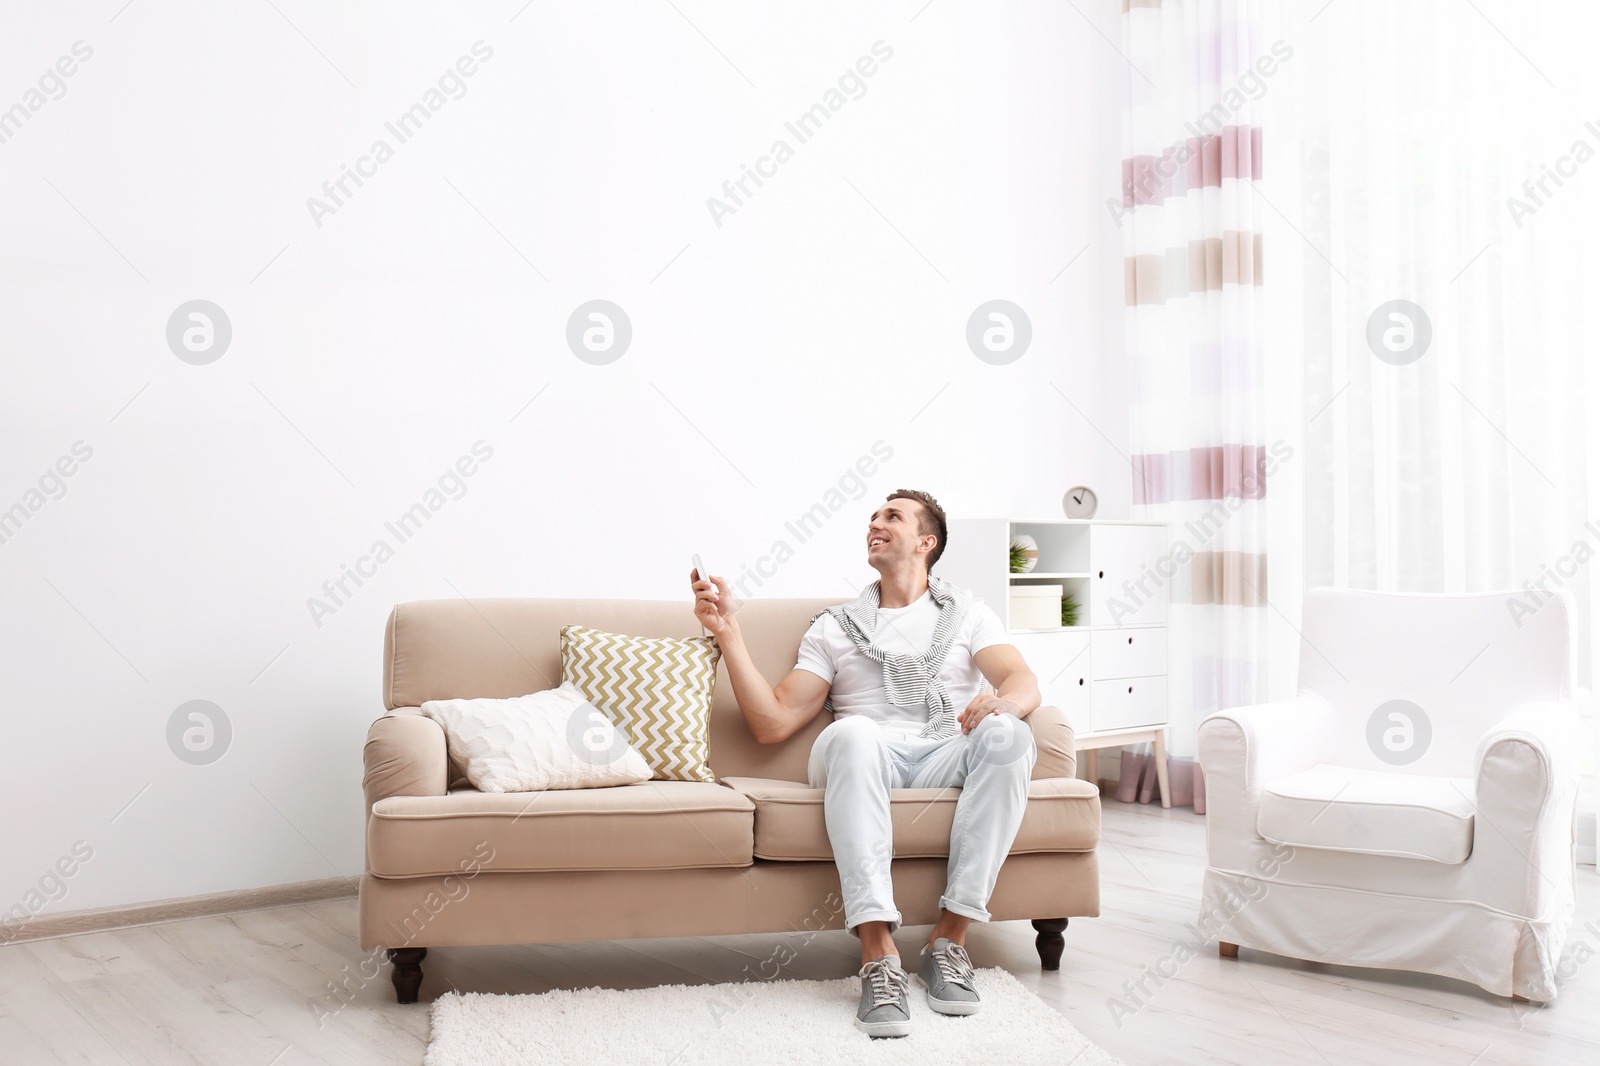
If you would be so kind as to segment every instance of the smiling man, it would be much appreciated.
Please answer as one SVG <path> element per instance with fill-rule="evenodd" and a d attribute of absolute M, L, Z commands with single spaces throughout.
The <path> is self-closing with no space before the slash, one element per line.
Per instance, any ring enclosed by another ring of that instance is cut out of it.
<path fill-rule="evenodd" d="M 960 787 L 950 841 L 947 882 L 919 969 L 931 1008 L 943 1014 L 974 1014 L 981 1007 L 964 941 L 970 921 L 988 921 L 987 902 L 1022 819 L 1037 751 L 1024 718 L 1041 703 L 1037 683 L 992 608 L 929 573 L 947 545 L 947 521 L 942 507 L 926 492 L 897 489 L 869 519 L 866 560 L 880 575 L 855 601 L 820 611 L 801 640 L 795 668 L 774 688 L 755 668 L 740 633 L 727 583 L 716 575 L 694 582 L 697 617 L 718 642 L 741 710 L 754 737 L 763 744 L 786 741 L 827 707 L 835 720 L 815 739 L 808 766 L 811 787 L 825 789 L 824 819 L 843 888 L 846 927 L 861 940 L 862 988 L 856 1025 L 873 1036 L 905 1036 L 910 1030 L 907 976 L 892 936 L 901 924 L 890 875 L 892 848 L 890 789 Z"/>

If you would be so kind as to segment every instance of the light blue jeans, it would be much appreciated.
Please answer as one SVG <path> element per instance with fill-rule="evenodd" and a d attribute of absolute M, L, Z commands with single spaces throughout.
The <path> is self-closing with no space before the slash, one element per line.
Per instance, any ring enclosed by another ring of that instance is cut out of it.
<path fill-rule="evenodd" d="M 894 904 L 890 867 L 893 854 L 890 789 L 960 787 L 951 833 L 946 888 L 938 906 L 980 922 L 990 920 L 986 905 L 1021 822 L 1037 752 L 1030 726 L 1011 714 L 986 715 L 972 732 L 938 740 L 898 735 L 859 715 L 844 715 L 825 728 L 814 743 L 808 762 L 809 785 L 825 790 L 824 808 L 826 829 L 840 875 L 847 929 L 859 937 L 856 926 L 867 921 L 888 921 L 891 934 L 900 927 L 901 914 Z"/>

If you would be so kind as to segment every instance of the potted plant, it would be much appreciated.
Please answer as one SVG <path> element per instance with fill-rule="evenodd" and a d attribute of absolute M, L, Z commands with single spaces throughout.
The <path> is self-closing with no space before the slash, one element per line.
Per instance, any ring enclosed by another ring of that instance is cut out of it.
<path fill-rule="evenodd" d="M 1036 541 L 1030 536 L 1020 534 L 1011 538 L 1009 545 L 1009 572 L 1015 574 L 1031 572 L 1038 563 L 1038 547 Z"/>
<path fill-rule="evenodd" d="M 1069 596 L 1063 596 L 1061 610 L 1061 626 L 1070 627 L 1078 625 L 1079 606 L 1076 600 Z"/>

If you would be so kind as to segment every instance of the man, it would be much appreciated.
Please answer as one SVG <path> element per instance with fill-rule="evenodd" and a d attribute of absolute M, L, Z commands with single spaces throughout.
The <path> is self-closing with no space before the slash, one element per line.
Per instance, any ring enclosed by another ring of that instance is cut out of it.
<path fill-rule="evenodd" d="M 846 928 L 860 939 L 862 989 L 856 1025 L 873 1036 L 909 1035 L 908 979 L 893 939 L 902 917 L 892 898 L 890 788 L 961 787 L 950 840 L 947 883 L 920 970 L 931 1008 L 943 1014 L 973 1014 L 981 1006 L 963 940 L 971 920 L 988 921 L 987 902 L 1022 819 L 1037 751 L 1025 718 L 1041 703 L 1037 683 L 992 608 L 929 573 L 948 541 L 944 509 L 926 492 L 897 489 L 871 517 L 867 532 L 867 560 L 880 576 L 855 601 L 820 612 L 802 639 L 795 668 L 774 688 L 756 669 L 744 644 L 726 581 L 712 574 L 694 582 L 696 616 L 718 642 L 738 703 L 754 737 L 761 743 L 782 743 L 828 706 L 834 717 L 812 746 L 808 768 L 811 787 L 825 789 L 825 824 L 842 882 Z M 986 678 L 995 693 L 981 691 Z"/>

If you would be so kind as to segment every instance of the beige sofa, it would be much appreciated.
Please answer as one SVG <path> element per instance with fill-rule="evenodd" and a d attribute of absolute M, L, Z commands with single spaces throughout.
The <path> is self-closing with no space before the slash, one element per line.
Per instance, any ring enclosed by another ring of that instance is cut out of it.
<path fill-rule="evenodd" d="M 823 822 L 822 792 L 805 786 L 811 743 L 831 718 L 826 712 L 784 743 L 763 746 L 750 737 L 723 670 L 716 689 L 710 729 L 710 761 L 717 783 L 654 781 L 612 788 L 505 794 L 478 793 L 466 780 L 439 725 L 418 709 L 428 699 L 517 696 L 560 683 L 559 630 L 566 623 L 643 636 L 699 636 L 689 601 L 510 599 L 403 602 L 394 609 L 386 626 L 383 673 L 386 714 L 372 724 L 365 746 L 366 864 L 359 892 L 359 938 L 363 950 L 387 948 L 399 1002 L 415 1002 L 427 947 L 843 929 L 840 883 Z M 1100 809 L 1097 789 L 1076 778 L 1072 731 L 1060 710 L 1043 706 L 1027 718 L 1039 749 L 1027 811 L 988 906 L 994 920 L 1032 918 L 1043 968 L 1058 968 L 1067 917 L 1098 914 Z M 906 925 L 932 924 L 946 877 L 948 842 L 958 789 L 896 789 L 892 801 L 895 897 Z M 774 683 L 794 666 L 799 640 L 814 614 L 831 600 L 752 600 L 741 608 L 740 625 L 757 667 Z"/>

